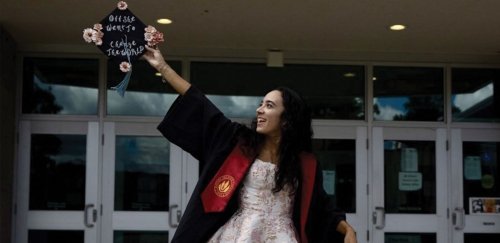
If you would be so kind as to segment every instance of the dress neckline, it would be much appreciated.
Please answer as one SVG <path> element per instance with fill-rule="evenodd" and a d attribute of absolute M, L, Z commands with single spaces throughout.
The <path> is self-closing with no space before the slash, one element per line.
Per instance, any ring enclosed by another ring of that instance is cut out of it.
<path fill-rule="evenodd" d="M 264 161 L 258 158 L 256 158 L 255 161 L 258 161 L 265 164 L 269 164 L 273 166 L 275 166 L 277 165 L 271 162 L 265 161 Z"/>

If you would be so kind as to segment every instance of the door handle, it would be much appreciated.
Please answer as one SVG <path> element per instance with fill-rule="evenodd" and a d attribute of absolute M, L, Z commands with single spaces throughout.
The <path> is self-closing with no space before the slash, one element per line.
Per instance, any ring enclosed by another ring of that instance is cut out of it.
<path fill-rule="evenodd" d="M 176 204 L 169 206 L 169 223 L 170 227 L 174 228 L 178 226 L 178 222 L 180 221 L 181 216 L 181 212 L 182 211 L 178 210 L 177 211 L 178 205 Z M 173 216 L 176 215 L 176 221 L 174 224 L 173 220 Z M 175 209 L 176 213 L 174 214 L 173 210 L 174 211 Z"/>
<path fill-rule="evenodd" d="M 456 230 L 460 230 L 464 229 L 465 225 L 465 212 L 463 208 L 458 207 L 453 211 L 452 216 L 452 223 L 454 227 Z"/>
<path fill-rule="evenodd" d="M 375 207 L 375 211 L 372 214 L 372 222 L 375 226 L 376 229 L 383 229 L 385 226 L 385 208 L 383 207 Z"/>
<path fill-rule="evenodd" d="M 94 204 L 88 204 L 85 206 L 84 213 L 84 223 L 85 227 L 90 228 L 92 228 L 97 219 L 97 211 L 94 207 Z M 91 219 L 88 218 L 92 217 L 91 218 Z"/>

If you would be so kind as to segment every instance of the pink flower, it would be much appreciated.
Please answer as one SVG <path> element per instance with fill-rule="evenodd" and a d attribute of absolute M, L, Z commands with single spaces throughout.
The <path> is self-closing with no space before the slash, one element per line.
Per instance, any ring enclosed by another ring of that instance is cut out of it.
<path fill-rule="evenodd" d="M 83 30 L 83 37 L 85 41 L 89 43 L 93 41 L 93 37 L 95 36 L 96 31 L 90 28 L 87 28 Z"/>
<path fill-rule="evenodd" d="M 93 29 L 99 31 L 103 29 L 101 24 L 94 24 L 94 25 Z"/>
<path fill-rule="evenodd" d="M 126 2 L 124 1 L 119 1 L 117 5 L 118 9 L 122 10 L 126 10 L 128 6 Z"/>
<path fill-rule="evenodd" d="M 145 39 L 148 43 L 148 46 L 152 46 L 151 47 L 156 45 L 159 43 L 164 41 L 163 37 L 163 33 L 162 33 L 158 31 L 153 27 L 152 26 L 148 26 L 145 30 L 146 31 L 145 35 Z"/>
<path fill-rule="evenodd" d="M 102 43 L 103 43 L 101 38 L 98 38 L 97 40 L 96 38 L 95 45 L 99 45 L 98 46 L 102 45 Z"/>
<path fill-rule="evenodd" d="M 131 69 L 132 65 L 128 62 L 123 61 L 120 65 L 120 70 L 123 72 L 129 72 Z"/>

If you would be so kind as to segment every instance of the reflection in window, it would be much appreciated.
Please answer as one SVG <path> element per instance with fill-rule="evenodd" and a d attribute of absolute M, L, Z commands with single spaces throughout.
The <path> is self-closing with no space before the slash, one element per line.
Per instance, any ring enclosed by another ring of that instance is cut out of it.
<path fill-rule="evenodd" d="M 497 212 L 496 205 L 500 205 L 500 187 L 497 182 L 500 181 L 500 161 L 498 157 L 500 153 L 500 143 L 492 142 L 463 142 L 463 169 L 464 173 L 463 177 L 464 203 L 464 208 L 467 214 L 480 213 L 490 213 L 493 211 Z"/>
<path fill-rule="evenodd" d="M 117 136 L 116 141 L 115 184 L 115 210 L 130 211 L 167 211 L 169 199 L 169 172 L 170 168 L 169 143 L 162 137 Z"/>
<path fill-rule="evenodd" d="M 84 231 L 62 230 L 28 230 L 28 243 L 69 243 L 67 242 L 76 243 L 84 243 Z"/>
<path fill-rule="evenodd" d="M 444 105 L 443 101 L 444 87 L 444 77 L 442 68 L 393 67 L 381 67 L 374 67 L 373 87 L 374 89 L 374 120 L 393 121 L 444 121 Z"/>
<path fill-rule="evenodd" d="M 385 243 L 436 243 L 436 234 L 434 233 L 385 233 Z"/>
<path fill-rule="evenodd" d="M 119 62 L 111 60 L 108 61 L 107 94 L 107 115 L 134 116 L 163 116 L 178 96 L 171 86 L 162 82 L 162 77 L 145 61 L 136 61 L 133 65 L 133 71 L 127 89 L 123 98 L 115 90 L 111 89 L 123 80 L 125 73 L 121 72 L 119 68 Z M 169 65 L 178 73 L 181 74 L 181 62 L 169 61 Z"/>
<path fill-rule="evenodd" d="M 94 59 L 72 59 L 50 58 L 25 58 L 23 70 L 23 105 L 22 109 L 23 113 L 34 114 L 53 114 L 76 115 L 97 115 L 98 85 L 98 60 Z"/>
<path fill-rule="evenodd" d="M 460 122 L 500 122 L 500 69 L 476 69 L 454 68 L 452 71 L 452 94 L 451 99 L 452 107 L 453 121 Z"/>
<path fill-rule="evenodd" d="M 113 242 L 114 243 L 168 243 L 168 232 L 146 231 L 148 232 L 134 231 L 114 231 Z"/>
<path fill-rule="evenodd" d="M 427 214 L 432 214 L 436 212 L 436 175 L 435 150 L 434 141 L 404 141 L 384 140 L 384 180 L 385 208 L 387 213 L 404 213 Z"/>
<path fill-rule="evenodd" d="M 356 213 L 356 190 L 355 157 L 356 153 L 355 148 L 355 140 L 325 139 L 313 139 L 313 151 L 321 165 L 323 172 L 323 184 L 325 191 L 332 199 L 336 208 L 348 213 Z"/>
<path fill-rule="evenodd" d="M 31 138 L 31 155 L 29 205 L 30 210 L 83 210 L 85 201 L 86 140 L 86 135 L 56 135 L 34 134 Z"/>
<path fill-rule="evenodd" d="M 338 65 L 306 65 L 288 64 L 281 68 L 268 68 L 265 64 L 249 63 L 222 63 L 192 62 L 190 78 L 192 83 L 201 89 L 217 106 L 227 117 L 242 118 L 251 118 L 255 116 L 255 111 L 258 105 L 267 92 L 279 86 L 287 86 L 301 93 L 307 101 L 312 111 L 313 118 L 320 119 L 344 119 L 363 120 L 365 103 L 365 81 L 364 66 Z"/>

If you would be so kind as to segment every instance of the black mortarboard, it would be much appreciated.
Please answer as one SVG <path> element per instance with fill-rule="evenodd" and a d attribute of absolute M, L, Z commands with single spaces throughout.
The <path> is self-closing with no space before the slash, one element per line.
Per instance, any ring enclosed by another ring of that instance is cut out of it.
<path fill-rule="evenodd" d="M 116 8 L 101 21 L 92 28 L 88 28 L 84 30 L 83 38 L 89 43 L 93 42 L 105 55 L 121 63 L 118 68 L 127 73 L 123 81 L 115 87 L 120 95 L 123 96 L 131 74 L 132 61 L 136 60 L 141 57 L 146 50 L 145 45 L 153 46 L 162 41 L 163 41 L 163 34 L 151 26 L 147 26 L 129 10 L 127 4 L 123 1 L 119 1 Z"/>
<path fill-rule="evenodd" d="M 128 9 L 122 10 L 117 8 L 113 11 L 100 22 L 104 35 L 102 39 L 102 45 L 98 45 L 98 48 L 106 55 L 111 58 L 116 59 L 119 61 L 132 61 L 137 59 L 144 53 L 145 49 L 144 47 L 147 43 L 144 36 L 146 25 Z"/>

